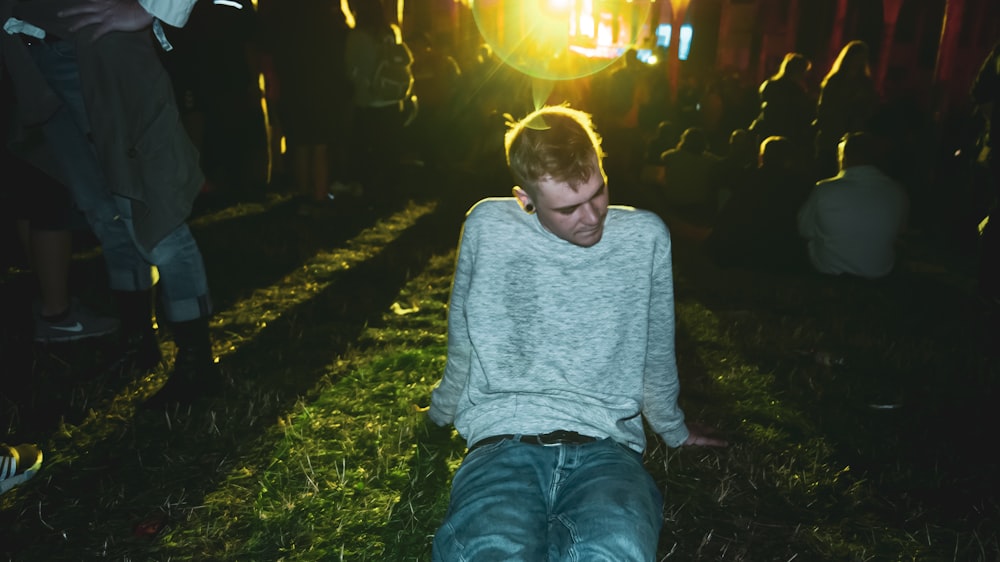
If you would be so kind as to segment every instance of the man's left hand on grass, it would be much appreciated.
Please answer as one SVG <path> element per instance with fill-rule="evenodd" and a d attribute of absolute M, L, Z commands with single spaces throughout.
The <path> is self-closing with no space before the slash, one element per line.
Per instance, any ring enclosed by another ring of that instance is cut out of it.
<path fill-rule="evenodd" d="M 691 422 L 687 424 L 689 435 L 683 444 L 683 446 L 720 447 L 727 447 L 729 444 L 727 440 L 714 436 L 718 433 L 716 429 L 710 427 L 696 422 Z"/>

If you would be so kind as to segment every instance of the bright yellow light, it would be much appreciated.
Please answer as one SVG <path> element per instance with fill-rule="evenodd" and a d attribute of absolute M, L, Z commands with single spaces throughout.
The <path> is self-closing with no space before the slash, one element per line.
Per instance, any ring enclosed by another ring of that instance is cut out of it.
<path fill-rule="evenodd" d="M 346 24 L 350 29 L 354 29 L 356 25 L 356 21 L 353 13 L 350 8 L 349 0 L 340 0 L 340 4 L 341 10 L 345 18 Z"/>
<path fill-rule="evenodd" d="M 265 135 L 267 142 L 267 159 L 265 175 L 265 180 L 268 185 L 271 181 L 273 170 L 273 162 L 274 160 L 272 148 L 272 139 L 273 131 L 270 118 L 266 94 L 266 87 L 265 75 L 259 72 L 258 83 L 262 116 L 264 121 Z"/>
<path fill-rule="evenodd" d="M 579 34 L 588 37 L 593 38 L 595 25 L 593 13 L 593 0 L 584 0 L 579 18 Z"/>
<path fill-rule="evenodd" d="M 648 34 L 651 0 L 631 0 L 630 4 L 621 1 L 597 0 L 522 0 L 518 2 L 490 1 L 470 2 L 476 23 L 484 40 L 493 50 L 497 57 L 526 75 L 545 80 L 566 80 L 592 75 L 612 65 L 623 52 L 643 41 Z"/>
<path fill-rule="evenodd" d="M 990 216 L 988 215 L 979 223 L 978 228 L 979 234 L 982 235 L 985 228 L 986 227 L 990 220 Z"/>
<path fill-rule="evenodd" d="M 608 46 L 613 43 L 612 20 L 611 14 L 605 13 L 600 14 L 600 21 L 598 25 L 597 36 L 597 44 L 600 46 Z"/>
<path fill-rule="evenodd" d="M 286 154 L 287 150 L 287 141 L 285 136 L 283 135 L 280 139 L 280 153 L 282 154 Z"/>

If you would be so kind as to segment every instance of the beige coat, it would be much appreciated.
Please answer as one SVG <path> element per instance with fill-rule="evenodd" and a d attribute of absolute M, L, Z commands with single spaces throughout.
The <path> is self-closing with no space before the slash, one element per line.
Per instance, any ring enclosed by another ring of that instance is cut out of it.
<path fill-rule="evenodd" d="M 67 0 L 35 0 L 25 3 L 0 0 L 0 16 L 12 15 L 76 44 L 82 88 L 94 144 L 111 192 L 132 199 L 136 235 L 140 244 L 149 249 L 188 218 L 193 201 L 204 181 L 197 152 L 181 124 L 170 79 L 160 61 L 150 31 L 112 32 L 93 42 L 81 39 L 88 36 L 89 27 L 72 34 L 54 13 L 68 4 Z M 33 125 L 42 122 L 58 108 L 59 101 L 45 82 L 20 39 L 2 32 L 2 62 L 6 63 L 13 77 L 18 97 L 21 125 Z"/>

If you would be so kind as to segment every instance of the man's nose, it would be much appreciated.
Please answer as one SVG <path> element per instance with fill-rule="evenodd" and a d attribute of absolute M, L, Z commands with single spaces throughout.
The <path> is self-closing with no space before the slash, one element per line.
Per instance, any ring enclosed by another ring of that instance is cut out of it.
<path fill-rule="evenodd" d="M 582 206 L 583 213 L 582 218 L 584 223 L 590 225 L 596 225 L 600 219 L 600 211 L 594 203 L 588 202 Z"/>

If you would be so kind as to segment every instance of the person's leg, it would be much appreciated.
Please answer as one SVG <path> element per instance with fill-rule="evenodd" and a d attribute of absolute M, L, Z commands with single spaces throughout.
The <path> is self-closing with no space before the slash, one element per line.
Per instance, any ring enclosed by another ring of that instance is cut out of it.
<path fill-rule="evenodd" d="M 215 365 L 208 325 L 212 309 L 203 260 L 198 246 L 187 224 L 182 224 L 166 235 L 151 251 L 141 254 L 151 263 L 155 265 L 159 274 L 158 294 L 165 318 L 169 323 L 178 349 L 171 379 L 158 395 L 159 401 L 191 400 L 198 394 L 191 391 L 213 390 L 218 384 L 218 371 Z M 119 214 L 124 224 L 132 231 L 131 201 L 123 197 L 116 197 L 119 204 Z"/>
<path fill-rule="evenodd" d="M 23 249 L 39 281 L 40 297 L 40 306 L 39 313 L 43 316 L 56 316 L 66 311 L 69 307 L 70 301 L 68 289 L 68 274 L 72 242 L 72 234 L 67 230 L 33 230 L 28 219 L 18 219 L 16 227 Z"/>
<path fill-rule="evenodd" d="M 9 178 L 16 196 L 13 200 L 18 234 L 26 256 L 38 281 L 39 297 L 33 312 L 34 340 L 42 343 L 71 341 L 100 336 L 114 332 L 118 327 L 118 320 L 95 314 L 70 295 L 69 278 L 74 220 L 71 195 L 66 187 L 31 164 L 4 151 L 1 167 Z"/>
<path fill-rule="evenodd" d="M 43 317 L 53 317 L 68 311 L 70 304 L 68 278 L 72 244 L 72 234 L 67 230 L 51 230 L 29 229 L 28 242 L 32 264 L 39 282 L 41 306 L 40 312 Z"/>
<path fill-rule="evenodd" d="M 159 276 L 158 291 L 164 314 L 167 320 L 174 323 L 183 322 L 209 316 L 212 312 L 205 268 L 200 250 L 187 224 L 184 223 L 175 228 L 154 246 L 149 252 L 141 251 L 142 256 L 150 263 L 156 266 Z M 132 227 L 131 205 L 128 199 L 121 197 L 116 197 L 120 204 L 119 211 L 121 220 L 131 231 Z"/>
<path fill-rule="evenodd" d="M 297 195 L 311 195 L 311 185 L 309 180 L 310 172 L 309 155 L 311 151 L 311 147 L 307 145 L 301 145 L 292 140 L 289 151 L 292 161 L 293 183 L 292 192 Z"/>
<path fill-rule="evenodd" d="M 138 252 L 127 227 L 120 218 L 117 205 L 109 189 L 95 151 L 88 138 L 88 126 L 74 50 L 70 42 L 61 42 L 54 45 L 40 44 L 32 46 L 32 53 L 47 81 L 65 103 L 43 126 L 47 143 L 52 147 L 56 160 L 68 182 L 68 187 L 77 206 L 84 214 L 94 234 L 100 242 L 107 266 L 111 289 L 119 291 L 140 291 L 149 289 L 153 282 L 150 267 Z"/>
<path fill-rule="evenodd" d="M 550 547 L 549 560 L 591 560 L 646 561 L 655 560 L 659 534 L 662 524 L 662 495 L 643 466 L 641 456 L 609 439 L 590 444 L 558 447 L 562 456 L 555 486 L 555 500 L 549 526 Z"/>
<path fill-rule="evenodd" d="M 330 185 L 329 176 L 329 165 L 328 148 L 326 144 L 313 145 L 311 158 L 312 172 L 310 177 L 312 188 L 312 197 L 315 202 L 325 202 L 328 198 Z"/>
<path fill-rule="evenodd" d="M 558 455 L 554 449 L 507 440 L 470 452 L 454 476 L 447 516 L 434 538 L 433 560 L 444 562 L 491 560 L 545 560 L 547 552 L 548 496 Z"/>

